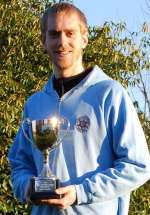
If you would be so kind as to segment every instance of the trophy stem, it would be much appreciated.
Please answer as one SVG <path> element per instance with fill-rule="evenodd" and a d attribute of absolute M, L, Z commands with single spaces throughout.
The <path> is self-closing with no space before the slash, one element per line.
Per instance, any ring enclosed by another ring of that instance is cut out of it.
<path fill-rule="evenodd" d="M 45 149 L 43 152 L 43 156 L 44 160 L 43 159 L 44 164 L 48 164 L 49 154 L 49 149 Z"/>
<path fill-rule="evenodd" d="M 43 159 L 44 165 L 43 163 L 43 168 L 40 175 L 42 177 L 47 177 L 45 178 L 52 176 L 51 171 L 49 165 L 49 150 L 47 149 L 46 148 L 43 152 Z"/>

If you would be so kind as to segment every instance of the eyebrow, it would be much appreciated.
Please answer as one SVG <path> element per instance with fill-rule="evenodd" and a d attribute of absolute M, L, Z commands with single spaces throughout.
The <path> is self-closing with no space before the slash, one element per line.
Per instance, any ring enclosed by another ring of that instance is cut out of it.
<path fill-rule="evenodd" d="M 77 30 L 75 29 L 67 29 L 61 30 L 53 29 L 49 29 L 48 32 L 58 32 L 58 33 L 62 31 L 70 31 L 75 32 Z"/>

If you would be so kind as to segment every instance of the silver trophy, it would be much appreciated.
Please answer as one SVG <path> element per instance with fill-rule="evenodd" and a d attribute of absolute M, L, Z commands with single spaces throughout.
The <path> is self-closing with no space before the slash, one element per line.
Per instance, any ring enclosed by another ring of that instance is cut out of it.
<path fill-rule="evenodd" d="M 27 119 L 23 121 L 22 126 L 23 132 L 26 138 L 36 147 L 40 150 L 43 155 L 43 168 L 40 174 L 36 177 L 31 178 L 31 200 L 45 199 L 50 198 L 61 198 L 61 195 L 56 194 L 55 191 L 60 185 L 59 180 L 55 175 L 53 175 L 50 169 L 49 164 L 49 153 L 57 147 L 58 147 L 60 143 L 64 137 L 66 133 L 69 128 L 69 122 L 67 119 L 54 116 L 47 119 L 39 120 L 34 120 L 32 121 L 28 119 Z M 30 127 L 29 131 L 31 132 L 32 138 L 30 137 L 29 139 L 29 134 L 26 130 L 25 127 Z"/>

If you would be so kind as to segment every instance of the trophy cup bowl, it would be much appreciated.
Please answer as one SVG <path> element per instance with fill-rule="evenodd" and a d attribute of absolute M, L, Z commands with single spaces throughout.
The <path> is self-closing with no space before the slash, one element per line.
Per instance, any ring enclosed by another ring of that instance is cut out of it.
<path fill-rule="evenodd" d="M 49 153 L 54 149 L 59 146 L 60 142 L 61 142 L 63 137 L 61 139 L 59 134 L 61 129 L 66 130 L 68 129 L 69 125 L 68 121 L 63 118 L 55 117 L 49 117 L 51 118 L 40 120 L 34 120 L 29 123 L 27 123 L 31 125 L 32 141 L 31 140 L 27 135 L 24 129 L 23 128 L 23 132 L 25 136 L 34 146 L 40 150 L 43 156 L 43 168 L 40 174 L 36 177 L 32 177 L 31 180 L 31 194 L 30 198 L 31 200 L 35 200 L 53 198 L 61 198 L 61 195 L 56 194 L 55 191 L 60 185 L 59 179 L 54 175 L 51 172 L 49 165 Z"/>

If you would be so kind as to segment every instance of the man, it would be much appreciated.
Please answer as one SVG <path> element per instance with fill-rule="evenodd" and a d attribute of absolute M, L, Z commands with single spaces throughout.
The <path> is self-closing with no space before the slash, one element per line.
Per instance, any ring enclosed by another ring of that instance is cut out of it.
<path fill-rule="evenodd" d="M 64 196 L 60 199 L 44 199 L 33 202 L 32 214 L 41 215 L 56 214 L 61 214 L 63 208 L 67 214 L 74 215 L 74 214 L 107 215 L 124 215 L 128 214 L 130 192 L 146 182 L 150 176 L 150 158 L 144 135 L 136 113 L 132 104 L 127 94 L 120 84 L 110 78 L 105 74 L 96 66 L 85 70 L 82 60 L 83 50 L 86 46 L 88 42 L 88 31 L 86 18 L 82 12 L 74 6 L 68 3 L 59 3 L 46 10 L 41 20 L 42 40 L 44 49 L 52 60 L 54 67 L 54 71 L 49 81 L 42 91 L 36 93 L 29 98 L 25 106 L 24 113 L 24 117 L 33 120 L 47 118 L 57 112 L 61 115 L 69 119 L 72 131 L 64 137 L 63 142 L 55 152 L 50 154 L 49 161 L 51 166 L 56 155 L 55 164 L 51 167 L 53 172 L 61 181 L 62 187 L 56 189 L 56 193 Z M 28 142 L 21 128 L 18 132 L 9 154 L 9 158 L 12 169 L 12 181 L 15 195 L 23 202 L 30 202 L 30 179 L 41 171 L 42 162 L 40 152 L 34 148 Z"/>

